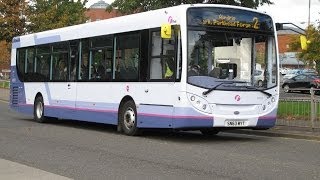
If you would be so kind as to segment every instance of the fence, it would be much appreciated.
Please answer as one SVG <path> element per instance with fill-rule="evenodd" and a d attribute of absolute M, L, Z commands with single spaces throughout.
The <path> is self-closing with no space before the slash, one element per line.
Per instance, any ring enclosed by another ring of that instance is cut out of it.
<path fill-rule="evenodd" d="M 316 91 L 319 91 L 319 89 L 312 89 L 310 90 L 311 94 L 309 98 L 292 98 L 288 99 L 280 98 L 278 112 L 277 121 L 277 125 L 292 126 L 305 127 L 316 128 L 320 128 L 320 97 L 317 97 L 315 94 Z"/>

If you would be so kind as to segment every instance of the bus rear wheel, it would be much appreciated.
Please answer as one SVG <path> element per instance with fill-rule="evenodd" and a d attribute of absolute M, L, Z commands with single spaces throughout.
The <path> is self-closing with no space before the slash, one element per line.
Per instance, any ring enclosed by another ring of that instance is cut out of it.
<path fill-rule="evenodd" d="M 205 129 L 200 129 L 200 131 L 203 135 L 208 136 L 212 136 L 217 135 L 220 131 L 216 129 L 212 129 L 209 128 Z"/>
<path fill-rule="evenodd" d="M 139 130 L 137 126 L 137 113 L 135 103 L 131 100 L 124 103 L 120 110 L 119 121 L 120 124 L 123 132 L 127 135 L 132 136 L 138 135 L 140 131 Z"/>
<path fill-rule="evenodd" d="M 47 122 L 47 120 L 45 116 L 44 115 L 44 108 L 43 97 L 41 96 L 37 96 L 34 103 L 34 120 L 37 122 L 42 123 Z"/>

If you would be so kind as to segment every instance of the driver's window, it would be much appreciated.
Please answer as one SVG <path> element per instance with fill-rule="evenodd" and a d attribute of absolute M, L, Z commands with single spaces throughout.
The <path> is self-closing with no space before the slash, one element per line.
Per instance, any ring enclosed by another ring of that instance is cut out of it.
<path fill-rule="evenodd" d="M 172 38 L 168 39 L 163 39 L 162 40 L 160 31 L 155 31 L 151 33 L 151 48 L 150 71 L 150 80 L 163 80 L 167 79 L 170 80 L 174 80 L 175 73 L 176 69 L 176 37 L 173 30 Z"/>

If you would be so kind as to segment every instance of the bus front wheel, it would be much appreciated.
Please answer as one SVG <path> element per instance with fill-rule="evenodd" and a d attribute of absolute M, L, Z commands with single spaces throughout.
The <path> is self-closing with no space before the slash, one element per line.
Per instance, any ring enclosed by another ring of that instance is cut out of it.
<path fill-rule="evenodd" d="M 139 134 L 139 130 L 137 127 L 137 113 L 135 103 L 131 100 L 124 103 L 120 110 L 119 122 L 121 126 L 123 131 L 126 135 L 133 136 L 137 135 Z"/>
<path fill-rule="evenodd" d="M 34 120 L 40 123 L 42 123 L 46 122 L 46 117 L 44 115 L 44 105 L 42 96 L 37 96 L 35 100 L 34 107 Z"/>

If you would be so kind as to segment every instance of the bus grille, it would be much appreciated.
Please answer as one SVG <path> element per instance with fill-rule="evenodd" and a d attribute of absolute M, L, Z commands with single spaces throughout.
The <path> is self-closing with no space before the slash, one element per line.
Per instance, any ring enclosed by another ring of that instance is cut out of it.
<path fill-rule="evenodd" d="M 12 104 L 14 105 L 18 105 L 19 99 L 19 88 L 17 87 L 12 87 Z"/>

